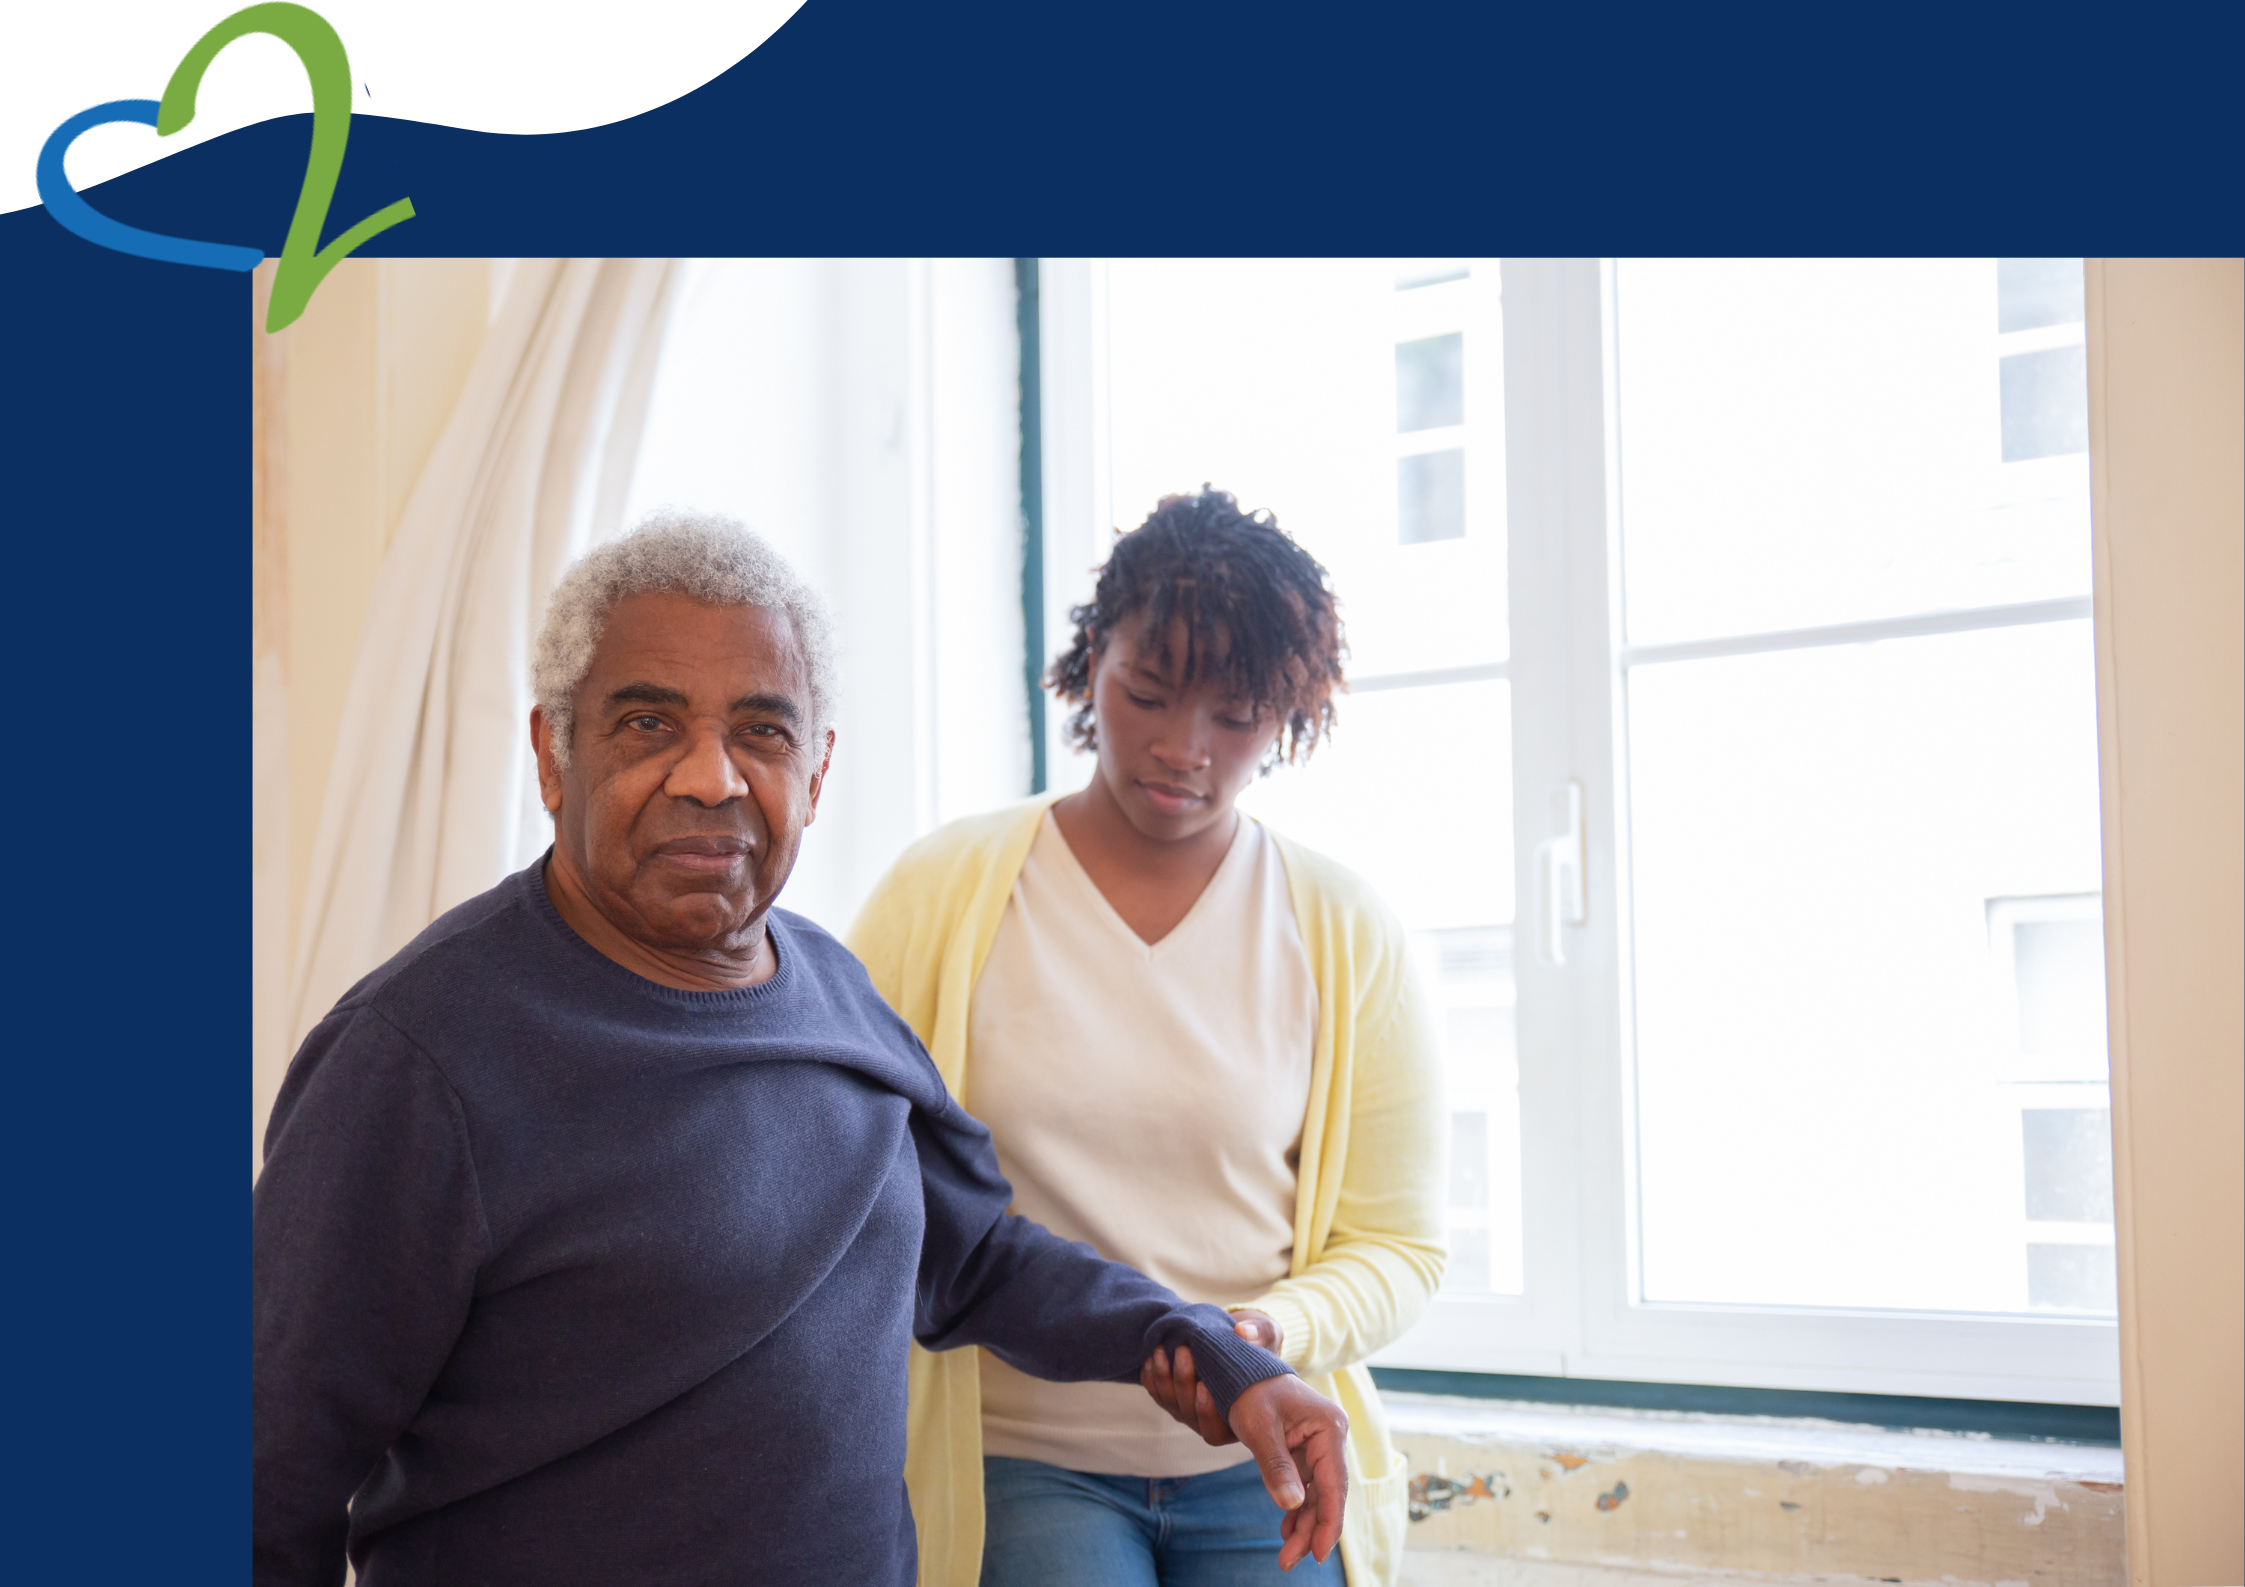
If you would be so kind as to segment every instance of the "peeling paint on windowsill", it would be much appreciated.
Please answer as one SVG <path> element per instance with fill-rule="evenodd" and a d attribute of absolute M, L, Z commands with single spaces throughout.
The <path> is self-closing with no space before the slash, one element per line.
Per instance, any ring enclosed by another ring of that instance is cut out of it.
<path fill-rule="evenodd" d="M 1756 1582 L 1928 1583 L 1941 1587 L 2118 1587 L 2125 1581 L 2121 1464 L 2118 1450 L 1933 1434 L 1919 1435 L 1821 1422 L 1679 1414 L 1639 1415 L 1390 1393 L 1384 1396 L 1392 1433 L 1414 1469 L 1409 1558 L 1477 1556 L 1489 1562 L 1488 1572 L 1450 1564 L 1424 1582 L 1497 1587 L 1594 1587 L 1587 1577 L 1605 1573 L 1612 1587 L 1637 1587 L 1637 1573 Z"/>

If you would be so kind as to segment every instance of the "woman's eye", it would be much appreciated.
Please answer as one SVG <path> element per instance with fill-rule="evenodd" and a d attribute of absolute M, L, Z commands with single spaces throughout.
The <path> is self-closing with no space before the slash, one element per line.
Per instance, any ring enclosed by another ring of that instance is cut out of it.
<path fill-rule="evenodd" d="M 1131 704 L 1141 709 L 1157 709 L 1160 702 L 1154 699 L 1143 697 L 1125 690 L 1125 696 Z"/>

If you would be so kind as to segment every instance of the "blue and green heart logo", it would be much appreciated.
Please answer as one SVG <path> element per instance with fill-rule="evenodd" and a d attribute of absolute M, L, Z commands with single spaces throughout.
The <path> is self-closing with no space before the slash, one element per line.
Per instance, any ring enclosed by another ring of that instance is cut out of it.
<path fill-rule="evenodd" d="M 322 248 L 319 241 L 344 160 L 352 112 L 351 76 L 343 41 L 325 19 L 304 6 L 285 2 L 251 5 L 220 22 L 199 39 L 174 70 L 160 101 L 122 100 L 95 106 L 68 119 L 49 136 L 38 157 L 37 186 L 43 205 L 58 223 L 82 238 L 112 250 L 173 263 L 241 271 L 255 267 L 264 257 L 259 249 L 176 237 L 128 226 L 96 211 L 68 182 L 63 158 L 75 139 L 92 127 L 115 121 L 152 125 L 160 137 L 176 133 L 194 120 L 197 91 L 212 60 L 234 40 L 256 33 L 270 34 L 290 46 L 305 68 L 313 95 L 313 135 L 300 191 L 274 280 L 265 330 L 273 333 L 295 321 L 332 267 L 369 239 L 415 213 L 410 199 L 398 200 L 347 229 Z"/>

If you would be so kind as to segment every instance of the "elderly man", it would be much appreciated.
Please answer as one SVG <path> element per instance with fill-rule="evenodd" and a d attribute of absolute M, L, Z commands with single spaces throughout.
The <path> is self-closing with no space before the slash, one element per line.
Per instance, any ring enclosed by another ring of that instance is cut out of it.
<path fill-rule="evenodd" d="M 847 952 L 808 920 L 773 908 L 815 811 L 830 755 L 831 642 L 817 601 L 764 544 L 724 520 L 670 516 L 592 553 L 563 578 L 538 641 L 532 733 L 555 841 L 546 858 L 446 915 L 346 995 L 303 1044 L 275 1107 L 254 1204 L 255 1581 L 272 1585 L 340 1582 L 347 1553 L 365 1587 L 448 1584 L 909 1584 L 916 1568 L 904 1465 L 907 1346 L 981 1346 L 1047 1379 L 1133 1381 L 1156 1349 L 1189 1347 L 1231 1430 L 1251 1447 L 1286 1518 L 1282 1562 L 1333 1547 L 1345 1491 L 1341 1413 L 1234 1331 L 1231 1320 L 1013 1215 L 987 1133 L 949 1097 L 926 1055 Z"/>

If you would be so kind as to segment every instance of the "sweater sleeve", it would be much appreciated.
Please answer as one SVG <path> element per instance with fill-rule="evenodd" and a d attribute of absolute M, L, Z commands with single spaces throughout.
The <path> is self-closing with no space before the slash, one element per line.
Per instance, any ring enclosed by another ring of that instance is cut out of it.
<path fill-rule="evenodd" d="M 1421 1317 L 1440 1284 L 1448 1252 L 1442 1199 L 1447 1158 L 1440 1051 L 1429 1003 L 1404 951 L 1401 930 L 1386 922 L 1378 972 L 1354 999 L 1353 1056 L 1341 1181 L 1329 1233 L 1317 1260 L 1245 1305 L 1265 1312 L 1281 1325 L 1281 1353 L 1288 1363 L 1312 1378 L 1361 1361 L 1399 1337 Z"/>
<path fill-rule="evenodd" d="M 462 1328 L 488 1241 L 461 1104 L 432 1060 L 388 1021 L 364 1006 L 331 1014 L 299 1051 L 275 1105 L 253 1202 L 253 1579 L 258 1587 L 330 1587 L 344 1581 L 349 1502 L 420 1408 Z"/>
<path fill-rule="evenodd" d="M 927 1211 L 914 1332 L 922 1347 L 935 1351 L 980 1344 L 1024 1373 L 1054 1381 L 1136 1381 L 1143 1362 L 1158 1347 L 1187 1346 L 1222 1413 L 1251 1385 L 1290 1370 L 1281 1360 L 1238 1336 L 1227 1313 L 1211 1305 L 1191 1305 L 1133 1268 L 1101 1258 L 1088 1244 L 1066 1241 L 1034 1222 L 1005 1211 L 1012 1198 L 986 1128 L 947 1098 L 940 1112 L 913 1114 Z"/>

